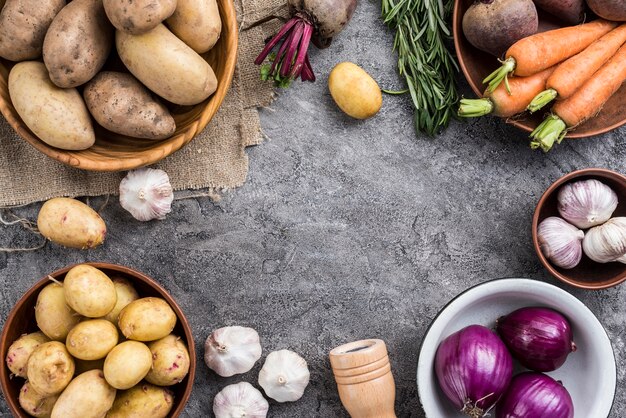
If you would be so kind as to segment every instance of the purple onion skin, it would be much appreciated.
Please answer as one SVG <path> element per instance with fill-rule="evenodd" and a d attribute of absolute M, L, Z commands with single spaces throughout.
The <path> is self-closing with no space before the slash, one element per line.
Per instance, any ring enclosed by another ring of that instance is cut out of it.
<path fill-rule="evenodd" d="M 552 309 L 536 307 L 529 307 L 519 309 L 497 320 L 496 330 L 514 357 L 525 367 L 534 371 L 547 372 L 555 370 L 562 366 L 570 353 L 576 350 L 576 346 L 573 341 L 573 334 L 568 320 L 560 313 Z"/>
<path fill-rule="evenodd" d="M 474 418 L 478 418 L 484 416 L 500 398 L 507 388 L 512 377 L 513 365 L 513 360 L 505 345 L 495 333 L 486 327 L 478 325 L 471 325 L 451 335 L 442 341 L 437 350 L 435 358 L 435 370 L 441 389 L 459 410 Z"/>
<path fill-rule="evenodd" d="M 525 372 L 513 377 L 510 386 L 498 404 L 496 412 L 496 418 L 574 418 L 573 402 L 569 393 L 561 383 L 544 374 L 535 372 Z"/>

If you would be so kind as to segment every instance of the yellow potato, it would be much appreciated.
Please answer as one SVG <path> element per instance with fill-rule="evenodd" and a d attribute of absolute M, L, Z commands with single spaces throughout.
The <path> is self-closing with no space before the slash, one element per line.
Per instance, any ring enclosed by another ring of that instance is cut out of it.
<path fill-rule="evenodd" d="M 93 319 L 84 321 L 75 326 L 68 334 L 66 342 L 66 346 L 71 355 L 82 360 L 95 360 L 104 358 L 118 343 L 118 335 L 117 328 L 110 322 L 104 319 Z"/>
<path fill-rule="evenodd" d="M 152 29 L 167 18 L 172 15 L 177 6 L 177 0 L 102 0 L 106 11 L 107 16 L 116 29 L 135 35 L 144 33 Z"/>
<path fill-rule="evenodd" d="M 146 297 L 134 301 L 129 304 L 120 312 L 119 319 L 119 327 L 126 338 L 141 341 L 153 341 L 164 337 L 171 333 L 176 323 L 177 319 L 176 314 L 164 299 L 153 297 Z"/>
<path fill-rule="evenodd" d="M 102 71 L 91 80 L 85 87 L 83 94 L 88 110 L 100 125 L 113 132 L 138 138 L 158 140 L 167 138 L 173 134 L 176 128 L 174 119 L 167 108 L 154 97 L 149 90 L 130 74 L 110 71 Z"/>
<path fill-rule="evenodd" d="M 45 143 L 54 147 L 67 150 L 82 150 L 91 147 L 95 141 L 95 135 L 89 114 L 85 104 L 79 92 L 75 89 L 61 89 L 49 80 L 48 72 L 42 62 L 26 61 L 17 64 L 12 68 L 9 74 L 8 87 L 10 98 L 17 112 L 23 121 L 34 134 Z"/>
<path fill-rule="evenodd" d="M 77 376 L 87 371 L 93 370 L 97 369 L 102 370 L 104 365 L 104 358 L 96 360 L 87 360 L 75 359 L 75 371 L 74 375 Z"/>
<path fill-rule="evenodd" d="M 118 322 L 119 314 L 123 308 L 133 301 L 138 299 L 139 297 L 138 293 L 129 281 L 120 277 L 114 277 L 112 280 L 114 284 L 117 296 L 117 301 L 115 306 L 112 311 L 105 316 L 103 318 L 111 322 L 117 326 Z"/>
<path fill-rule="evenodd" d="M 382 103 L 382 93 L 376 81 L 366 72 L 362 68 L 351 62 L 342 62 L 334 67 L 329 76 L 328 84 L 331 95 L 336 103 L 343 112 L 352 117 L 358 119 L 366 119 L 373 116 L 380 110 Z"/>
<path fill-rule="evenodd" d="M 218 5 L 216 0 L 178 0 L 174 14 L 166 20 L 167 25 L 174 34 L 199 54 L 206 52 L 214 46 L 220 37 L 222 26 Z"/>
<path fill-rule="evenodd" d="M 53 198 L 44 203 L 39 212 L 37 223 L 39 230 L 45 237 L 54 242 L 67 247 L 85 249 L 93 248 L 103 243 L 106 235 L 106 226 L 102 218 L 91 208 L 87 205 L 77 200 L 68 198 Z"/>
<path fill-rule="evenodd" d="M 116 30 L 116 44 L 118 53 L 123 63 L 135 77 L 156 94 L 173 103 L 181 105 L 192 105 L 202 102 L 212 94 L 217 89 L 217 80 L 212 68 L 204 59 L 166 28 L 162 23 L 143 35 L 132 35 Z"/>
<path fill-rule="evenodd" d="M 152 355 L 149 348 L 143 343 L 135 341 L 126 341 L 117 345 L 106 357 L 103 370 L 105 378 L 110 385 L 121 390 L 128 389 L 139 383 L 146 375 L 149 371 L 152 365 Z"/>
<path fill-rule="evenodd" d="M 57 341 L 52 341 L 39 345 L 31 355 L 28 361 L 27 377 L 32 387 L 39 393 L 44 396 L 48 396 L 57 394 L 64 390 L 71 380 L 74 374 L 75 366 L 72 358 L 66 349 L 65 345 Z"/>
<path fill-rule="evenodd" d="M 163 338 L 148 344 L 148 346 L 152 354 L 152 368 L 144 379 L 150 383 L 161 386 L 170 386 L 181 382 L 188 373 L 190 365 L 190 357 L 185 343 L 180 338 L 173 334 L 171 334 Z"/>
<path fill-rule="evenodd" d="M 49 418 L 53 407 L 60 395 L 54 395 L 48 396 L 42 395 L 32 388 L 32 387 L 27 380 L 20 390 L 18 401 L 21 407 L 30 415 L 37 418 Z"/>
<path fill-rule="evenodd" d="M 163 418 L 167 417 L 173 406 L 174 397 L 171 391 L 165 388 L 159 387 L 146 383 L 141 383 L 124 392 L 119 392 L 111 410 L 107 413 L 106 418 Z"/>
<path fill-rule="evenodd" d="M 38 58 L 41 54 L 44 38 L 47 30 L 53 19 L 66 4 L 65 0 L 8 0 L 5 6 L 4 1 L 0 2 L 2 9 L 0 13 L 0 56 L 11 61 L 21 61 Z"/>
<path fill-rule="evenodd" d="M 50 340 L 46 335 L 41 332 L 35 332 L 28 334 L 24 334 L 10 345 L 6 358 L 6 362 L 9 369 L 14 375 L 24 378 L 27 376 L 27 367 L 28 359 L 34 350 L 43 343 L 50 341 Z"/>
<path fill-rule="evenodd" d="M 116 395 L 116 390 L 107 383 L 101 370 L 92 370 L 81 374 L 74 378 L 60 396 L 53 408 L 50 418 L 102 418 L 112 406 Z"/>
<path fill-rule="evenodd" d="M 95 76 L 105 63 L 113 46 L 113 39 L 114 29 L 108 20 L 101 0 L 73 0 L 59 12 L 50 25 L 46 34 L 43 45 L 43 61 L 49 72 L 49 76 L 53 83 L 62 88 L 76 87 L 85 83 Z"/>
<path fill-rule="evenodd" d="M 60 284 L 56 283 L 51 283 L 42 289 L 37 298 L 35 309 L 35 316 L 37 325 L 42 332 L 48 337 L 53 340 L 64 342 L 69 332 L 75 325 L 79 323 L 82 317 L 73 310 L 66 304 L 64 287 Z"/>
<path fill-rule="evenodd" d="M 94 267 L 85 264 L 81 264 L 74 267 L 67 272 L 63 283 L 65 291 L 65 296 L 67 304 L 78 313 L 87 317 L 94 318 L 101 317 L 109 313 L 114 308 L 117 301 L 117 296 L 114 284 L 106 274 Z"/>

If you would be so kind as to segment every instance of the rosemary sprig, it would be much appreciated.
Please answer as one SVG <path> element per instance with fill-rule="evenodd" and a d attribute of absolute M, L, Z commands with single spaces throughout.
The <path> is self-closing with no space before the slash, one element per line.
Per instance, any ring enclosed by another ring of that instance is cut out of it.
<path fill-rule="evenodd" d="M 394 47 L 398 54 L 398 70 L 400 75 L 404 77 L 415 109 L 415 128 L 432 136 L 448 125 L 450 118 L 454 116 L 459 98 L 454 76 L 458 69 L 455 59 L 444 43 L 452 36 L 447 25 L 455 0 L 382 0 L 382 16 L 385 23 L 395 32 Z"/>

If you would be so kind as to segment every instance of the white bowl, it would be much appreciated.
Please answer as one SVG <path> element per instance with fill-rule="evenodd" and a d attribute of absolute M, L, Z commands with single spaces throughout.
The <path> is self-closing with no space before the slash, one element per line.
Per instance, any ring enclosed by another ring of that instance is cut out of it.
<path fill-rule="evenodd" d="M 417 370 L 417 381 L 420 400 L 428 418 L 457 418 L 462 416 L 440 390 L 434 369 L 434 360 L 436 351 L 441 341 L 453 333 L 471 324 L 479 324 L 493 328 L 497 318 L 519 308 L 529 306 L 541 306 L 553 308 L 566 316 L 571 324 L 575 342 L 578 348 L 576 352 L 570 354 L 563 366 L 555 371 L 547 374 L 562 382 L 573 398 L 575 418 L 607 418 L 612 407 L 616 388 L 616 365 L 611 343 L 603 327 L 591 311 L 579 300 L 562 289 L 546 283 L 534 280 L 513 278 L 495 280 L 478 285 L 465 291 L 452 300 L 439 314 L 431 324 L 422 343 Z"/>

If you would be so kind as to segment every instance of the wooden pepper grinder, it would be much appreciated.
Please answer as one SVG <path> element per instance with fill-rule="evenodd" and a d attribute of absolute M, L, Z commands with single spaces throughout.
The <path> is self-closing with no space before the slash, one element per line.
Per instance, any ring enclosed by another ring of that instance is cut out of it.
<path fill-rule="evenodd" d="M 338 388 L 340 399 L 352 418 L 396 418 L 394 407 L 395 399 L 395 383 L 392 374 L 385 342 L 379 339 L 371 339 L 353 342 L 337 347 L 330 352 L 330 362 Z"/>

